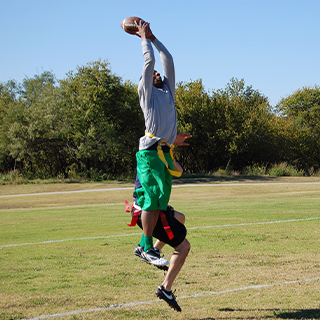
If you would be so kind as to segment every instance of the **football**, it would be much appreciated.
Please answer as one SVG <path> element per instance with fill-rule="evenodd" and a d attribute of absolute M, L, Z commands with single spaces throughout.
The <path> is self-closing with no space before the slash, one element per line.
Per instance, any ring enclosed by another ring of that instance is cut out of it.
<path fill-rule="evenodd" d="M 123 20 L 120 25 L 121 25 L 121 28 L 126 32 L 130 34 L 136 34 L 136 33 L 138 30 L 136 23 L 139 23 L 139 21 L 145 22 L 141 18 L 132 16 L 134 17 L 129 17 Z"/>

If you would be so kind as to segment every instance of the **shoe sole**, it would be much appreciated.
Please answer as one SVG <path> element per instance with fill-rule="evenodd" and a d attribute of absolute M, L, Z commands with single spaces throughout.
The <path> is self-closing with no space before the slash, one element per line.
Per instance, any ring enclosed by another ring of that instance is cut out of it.
<path fill-rule="evenodd" d="M 168 269 L 168 266 L 164 265 L 165 266 L 159 266 L 153 265 L 156 267 L 161 270 L 166 271 L 168 271 L 169 267 Z"/>
<path fill-rule="evenodd" d="M 158 268 L 159 269 L 164 271 L 168 271 L 168 269 L 169 269 L 167 265 L 156 265 L 151 263 L 147 260 L 146 260 L 140 256 L 141 261 L 153 266 Z"/>

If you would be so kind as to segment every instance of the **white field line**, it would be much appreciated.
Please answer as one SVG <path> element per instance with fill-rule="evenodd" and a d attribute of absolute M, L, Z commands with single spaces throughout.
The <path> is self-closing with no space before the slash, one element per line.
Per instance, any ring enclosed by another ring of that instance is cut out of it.
<path fill-rule="evenodd" d="M 70 241 L 87 240 L 104 239 L 108 238 L 123 237 L 127 237 L 137 235 L 141 235 L 141 231 L 140 233 L 134 233 L 118 235 L 113 235 L 101 236 L 93 237 L 73 238 L 67 239 L 49 240 L 40 242 L 36 242 L 24 243 L 16 244 L 0 245 L 0 248 L 11 247 L 23 246 L 32 245 L 46 244 L 64 242 Z"/>
<path fill-rule="evenodd" d="M 202 229 L 211 228 L 221 228 L 225 227 L 244 226 L 256 225 L 275 224 L 282 223 L 295 222 L 306 221 L 315 220 L 319 220 L 320 218 L 320 217 L 309 217 L 311 218 L 297 219 L 292 219 L 284 220 L 272 221 L 258 222 L 248 223 L 232 224 L 218 225 L 210 226 L 192 227 L 188 228 L 188 230 Z"/>
<path fill-rule="evenodd" d="M 51 240 L 39 242 L 24 243 L 16 244 L 0 245 L 0 248 L 21 246 L 34 245 L 54 243 L 72 241 L 85 240 L 104 239 L 109 238 L 124 237 L 128 237 L 132 236 L 141 235 L 141 231 L 140 233 L 135 233 L 115 235 L 100 236 L 94 237 L 72 238 L 69 239 Z M 304 221 L 319 220 L 320 217 L 309 217 L 311 218 L 297 219 L 293 219 L 273 221 L 257 222 L 248 223 L 232 224 L 219 225 L 207 226 L 202 226 L 186 228 L 189 230 L 201 229 L 216 228 L 233 227 L 246 226 L 258 225 L 275 224 L 280 223 L 299 222 Z"/>
<path fill-rule="evenodd" d="M 261 289 L 268 288 L 276 286 L 281 286 L 293 284 L 310 282 L 315 281 L 319 281 L 320 277 L 317 278 L 303 279 L 298 280 L 286 281 L 274 283 L 257 285 L 243 287 L 225 290 L 221 291 L 217 291 L 201 293 L 179 297 L 176 299 L 178 300 L 196 298 L 208 296 L 213 295 L 219 295 L 232 293 L 242 291 L 256 289 Z M 121 304 L 117 304 L 104 307 L 100 307 L 83 310 L 76 310 L 63 313 L 59 313 L 48 315 L 43 315 L 31 318 L 25 319 L 21 320 L 35 320 L 48 319 L 56 317 L 63 317 L 77 315 L 86 313 L 107 311 L 113 309 L 117 309 L 129 307 L 134 307 L 136 306 L 149 304 L 159 302 L 164 302 L 160 300 L 150 300 L 148 301 L 142 301 L 132 302 Z"/>
<path fill-rule="evenodd" d="M 273 185 L 283 185 L 314 184 L 320 184 L 320 182 L 265 182 L 263 183 L 218 183 L 196 184 L 190 184 L 172 185 L 173 188 L 196 187 L 213 187 L 234 186 L 250 186 Z M 84 190 L 66 191 L 50 192 L 36 193 L 22 194 L 4 195 L 0 195 L 0 198 L 18 197 L 27 196 L 51 195 L 62 194 L 82 193 L 93 192 L 100 192 L 115 191 L 132 190 L 133 192 L 134 186 L 130 187 L 109 188 L 101 189 L 94 189 Z"/>
<path fill-rule="evenodd" d="M 83 190 L 65 191 L 49 192 L 37 193 L 21 194 L 5 195 L 1 195 L 0 198 L 18 197 L 25 196 L 30 196 L 49 195 L 66 194 L 79 193 L 98 192 L 114 191 L 127 190 L 134 190 L 134 187 L 125 187 L 121 188 L 116 188 L 96 189 Z"/>

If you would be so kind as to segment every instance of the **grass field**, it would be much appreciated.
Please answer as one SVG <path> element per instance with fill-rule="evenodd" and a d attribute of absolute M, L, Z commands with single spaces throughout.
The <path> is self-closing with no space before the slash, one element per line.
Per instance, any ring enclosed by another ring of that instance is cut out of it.
<path fill-rule="evenodd" d="M 170 203 L 179 211 L 185 213 L 191 251 L 174 285 L 178 302 L 183 311 L 178 314 L 153 294 L 163 280 L 164 272 L 139 261 L 132 253 L 140 238 L 141 230 L 137 227 L 129 229 L 130 216 L 125 211 L 124 199 L 132 200 L 133 185 L 128 183 L 55 184 L 45 185 L 0 186 L 0 320 L 17 319 L 172 319 L 204 320 L 217 319 L 320 319 L 320 178 L 264 178 L 257 179 L 223 179 L 183 180 L 185 184 L 178 182 L 173 189 Z M 172 250 L 169 246 L 162 250 L 166 258 L 170 258 Z"/>

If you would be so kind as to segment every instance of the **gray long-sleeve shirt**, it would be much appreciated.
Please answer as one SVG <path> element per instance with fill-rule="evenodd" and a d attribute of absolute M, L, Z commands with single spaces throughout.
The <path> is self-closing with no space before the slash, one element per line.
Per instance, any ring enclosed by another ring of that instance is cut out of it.
<path fill-rule="evenodd" d="M 145 39 L 147 40 L 142 40 L 142 48 L 144 60 L 145 61 L 141 79 L 139 83 L 138 90 L 140 105 L 144 115 L 145 121 L 145 131 L 155 136 L 154 138 L 147 136 L 140 137 L 139 146 L 140 150 L 146 149 L 161 139 L 162 139 L 171 144 L 173 144 L 176 138 L 177 132 L 177 119 L 175 105 L 174 101 L 175 97 L 175 75 L 173 59 L 171 55 L 162 43 L 156 39 L 153 42 L 159 52 L 163 68 L 163 88 L 160 89 L 153 86 L 153 75 L 155 63 L 155 58 L 151 40 Z"/>

